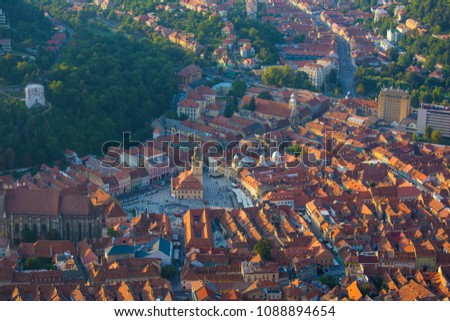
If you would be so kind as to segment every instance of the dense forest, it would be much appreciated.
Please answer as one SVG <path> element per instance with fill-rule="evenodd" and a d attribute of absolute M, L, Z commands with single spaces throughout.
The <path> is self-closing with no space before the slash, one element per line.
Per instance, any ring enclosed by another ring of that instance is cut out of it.
<path fill-rule="evenodd" d="M 425 26 L 431 27 L 431 31 L 435 33 L 439 33 L 441 32 L 446 33 L 450 31 L 450 2 L 447 0 L 411 0 L 406 8 L 408 15 L 412 18 L 422 22 Z"/>
<path fill-rule="evenodd" d="M 42 10 L 28 5 L 20 0 L 3 0 L 0 7 L 7 14 L 7 18 L 10 28 L 0 28 L 0 39 L 11 39 L 12 45 L 14 49 L 14 54 L 0 56 L 0 85 L 14 85 L 37 80 L 42 72 L 50 67 L 54 59 L 53 55 L 39 46 L 49 39 L 52 33 L 52 25 L 49 19 L 45 18 Z M 30 50 L 35 50 L 39 53 L 36 58 L 29 58 Z"/>
<path fill-rule="evenodd" d="M 49 103 L 46 107 L 27 110 L 22 100 L 10 98 L 0 98 L 0 163 L 0 170 L 41 164 L 62 158 L 64 148 L 71 148 L 81 154 L 92 153 L 99 154 L 103 143 L 108 140 L 121 140 L 123 130 L 132 132 L 133 139 L 144 139 L 151 136 L 150 121 L 164 113 L 169 106 L 177 86 L 173 58 L 178 56 L 183 61 L 183 52 L 165 43 L 158 43 L 149 38 L 137 39 L 113 32 L 91 20 L 89 16 L 65 13 L 64 19 L 74 27 L 74 35 L 68 44 L 63 48 L 58 60 L 46 70 L 39 70 L 39 76 L 46 89 L 46 98 Z M 14 62 L 15 56 L 6 56 L 5 61 L 14 61 L 8 64 L 8 68 L 17 72 L 21 71 L 20 63 Z M 1 64 L 0 78 L 9 78 L 9 70 Z M 57 14 L 59 3 L 54 7 L 50 4 L 52 14 Z M 25 75 L 16 79 L 23 84 L 28 81 Z"/>
<path fill-rule="evenodd" d="M 0 28 L 0 38 L 11 38 L 16 50 L 24 50 L 27 48 L 35 46 L 49 39 L 52 29 L 52 24 L 48 19 L 44 17 L 43 11 L 39 8 L 27 5 L 23 0 L 1 0 L 0 7 L 7 15 L 7 21 L 9 22 L 11 29 Z"/>
<path fill-rule="evenodd" d="M 160 116 L 169 105 L 176 90 L 176 80 L 174 66 L 169 56 L 153 45 L 150 40 L 133 41 L 120 34 L 103 34 L 88 29 L 77 33 L 61 57 L 61 63 L 55 66 L 49 74 L 49 99 L 54 102 L 56 112 L 48 113 L 54 127 L 60 125 L 60 140 L 81 153 L 95 151 L 105 140 L 120 137 L 123 131 L 132 131 L 136 138 L 144 139 L 150 135 L 149 126 L 151 119 Z"/>

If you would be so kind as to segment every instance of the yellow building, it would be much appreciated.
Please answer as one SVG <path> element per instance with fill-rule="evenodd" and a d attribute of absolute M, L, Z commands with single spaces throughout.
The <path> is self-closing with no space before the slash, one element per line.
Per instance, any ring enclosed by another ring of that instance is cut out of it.
<path fill-rule="evenodd" d="M 412 19 L 407 19 L 406 22 L 406 27 L 409 29 L 413 30 L 417 29 L 420 25 L 420 23 Z"/>
<path fill-rule="evenodd" d="M 395 122 L 399 123 L 400 121 L 408 116 L 410 112 L 410 95 L 408 92 L 398 89 L 386 88 L 382 90 L 378 98 L 378 118 L 383 119 L 391 123 Z"/>
<path fill-rule="evenodd" d="M 203 199 L 203 162 L 196 147 L 189 170 L 186 169 L 177 177 L 172 178 L 171 183 L 171 192 L 172 196 L 176 198 L 187 199 Z"/>

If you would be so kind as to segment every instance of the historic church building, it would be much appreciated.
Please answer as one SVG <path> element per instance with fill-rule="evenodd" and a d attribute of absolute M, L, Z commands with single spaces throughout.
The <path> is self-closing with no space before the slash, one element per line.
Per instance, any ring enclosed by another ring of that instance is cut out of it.
<path fill-rule="evenodd" d="M 254 113 L 258 116 L 268 121 L 273 120 L 281 121 L 284 120 L 289 120 L 290 125 L 297 125 L 304 124 L 310 120 L 311 112 L 310 108 L 303 104 L 299 104 L 294 91 L 293 91 L 291 95 L 288 103 L 281 101 L 275 101 L 258 98 L 255 98 L 255 103 L 256 107 Z M 249 104 L 252 98 L 251 96 L 244 96 L 241 103 L 241 107 Z"/>
<path fill-rule="evenodd" d="M 23 189 L 12 189 L 0 192 L 0 233 L 14 243 L 20 243 L 22 230 L 26 228 L 36 232 L 38 237 L 55 228 L 60 234 L 63 239 L 70 240 L 75 242 L 87 238 L 100 237 L 102 225 L 101 218 L 101 214 L 96 210 L 88 196 L 74 195 L 62 195 L 59 191 L 52 189 L 37 190 Z"/>
<path fill-rule="evenodd" d="M 198 148 L 196 148 L 190 165 L 190 170 L 186 169 L 177 177 L 172 178 L 171 183 L 171 193 L 172 197 L 183 199 L 203 199 L 203 162 Z"/>

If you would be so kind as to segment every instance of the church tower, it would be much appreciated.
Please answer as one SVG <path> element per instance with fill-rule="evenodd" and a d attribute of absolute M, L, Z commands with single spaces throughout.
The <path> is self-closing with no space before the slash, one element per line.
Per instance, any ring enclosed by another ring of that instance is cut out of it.
<path fill-rule="evenodd" d="M 264 150 L 260 156 L 259 161 L 259 166 L 263 166 L 265 163 L 265 153 Z"/>
<path fill-rule="evenodd" d="M 199 151 L 199 147 L 197 146 L 194 151 L 194 154 L 192 158 L 191 171 L 192 175 L 196 178 L 202 183 L 203 183 L 203 161 L 201 155 Z"/>
<path fill-rule="evenodd" d="M 232 168 L 235 169 L 238 167 L 239 161 L 239 156 L 236 154 L 235 154 L 232 161 Z"/>
<path fill-rule="evenodd" d="M 293 91 L 289 101 L 290 117 L 291 124 L 297 124 L 298 122 L 298 106 L 297 99 L 296 99 L 294 91 Z"/>

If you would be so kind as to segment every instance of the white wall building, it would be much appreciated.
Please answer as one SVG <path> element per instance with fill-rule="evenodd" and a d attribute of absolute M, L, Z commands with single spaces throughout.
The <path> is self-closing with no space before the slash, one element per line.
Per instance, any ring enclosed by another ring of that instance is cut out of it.
<path fill-rule="evenodd" d="M 321 87 L 325 81 L 326 77 L 331 71 L 333 69 L 337 69 L 337 65 L 335 61 L 327 58 L 320 59 L 315 63 L 308 63 L 303 66 L 299 70 L 304 72 L 308 74 L 309 80 L 312 85 L 316 87 Z"/>
<path fill-rule="evenodd" d="M 25 88 L 25 101 L 27 108 L 30 108 L 38 106 L 45 106 L 45 93 L 44 86 L 39 84 L 28 84 Z"/>
<path fill-rule="evenodd" d="M 393 29 L 389 29 L 387 32 L 387 39 L 392 43 L 397 43 L 399 39 L 400 35 L 397 31 Z"/>
<path fill-rule="evenodd" d="M 6 16 L 5 11 L 4 13 L 2 9 L 0 9 L 0 25 L 6 25 Z"/>
<path fill-rule="evenodd" d="M 315 63 L 308 63 L 303 66 L 303 67 L 299 69 L 307 74 L 308 74 L 309 80 L 309 81 L 312 85 L 316 87 L 320 87 L 323 84 L 324 80 L 323 70 L 323 66 L 320 65 Z"/>
<path fill-rule="evenodd" d="M 443 137 L 450 137 L 450 107 L 443 106 L 424 105 L 418 110 L 417 127 L 417 133 L 424 134 L 426 126 L 430 126 L 434 130 L 439 130 Z"/>
<path fill-rule="evenodd" d="M 384 17 L 388 16 L 388 12 L 385 10 L 380 8 L 376 8 L 378 9 L 375 9 L 374 14 L 374 22 L 378 22 L 383 17 Z"/>
<path fill-rule="evenodd" d="M 190 99 L 186 99 L 178 103 L 177 112 L 178 117 L 181 117 L 182 113 L 189 117 L 188 118 L 192 120 L 196 120 L 200 118 L 202 113 L 202 109 L 198 104 L 197 102 Z"/>
<path fill-rule="evenodd" d="M 242 58 L 247 58 L 254 57 L 255 55 L 255 51 L 251 44 L 244 44 L 240 49 L 240 54 Z"/>
<path fill-rule="evenodd" d="M 382 39 L 380 42 L 380 47 L 381 47 L 383 51 L 388 51 L 389 49 L 395 47 L 386 39 Z"/>

